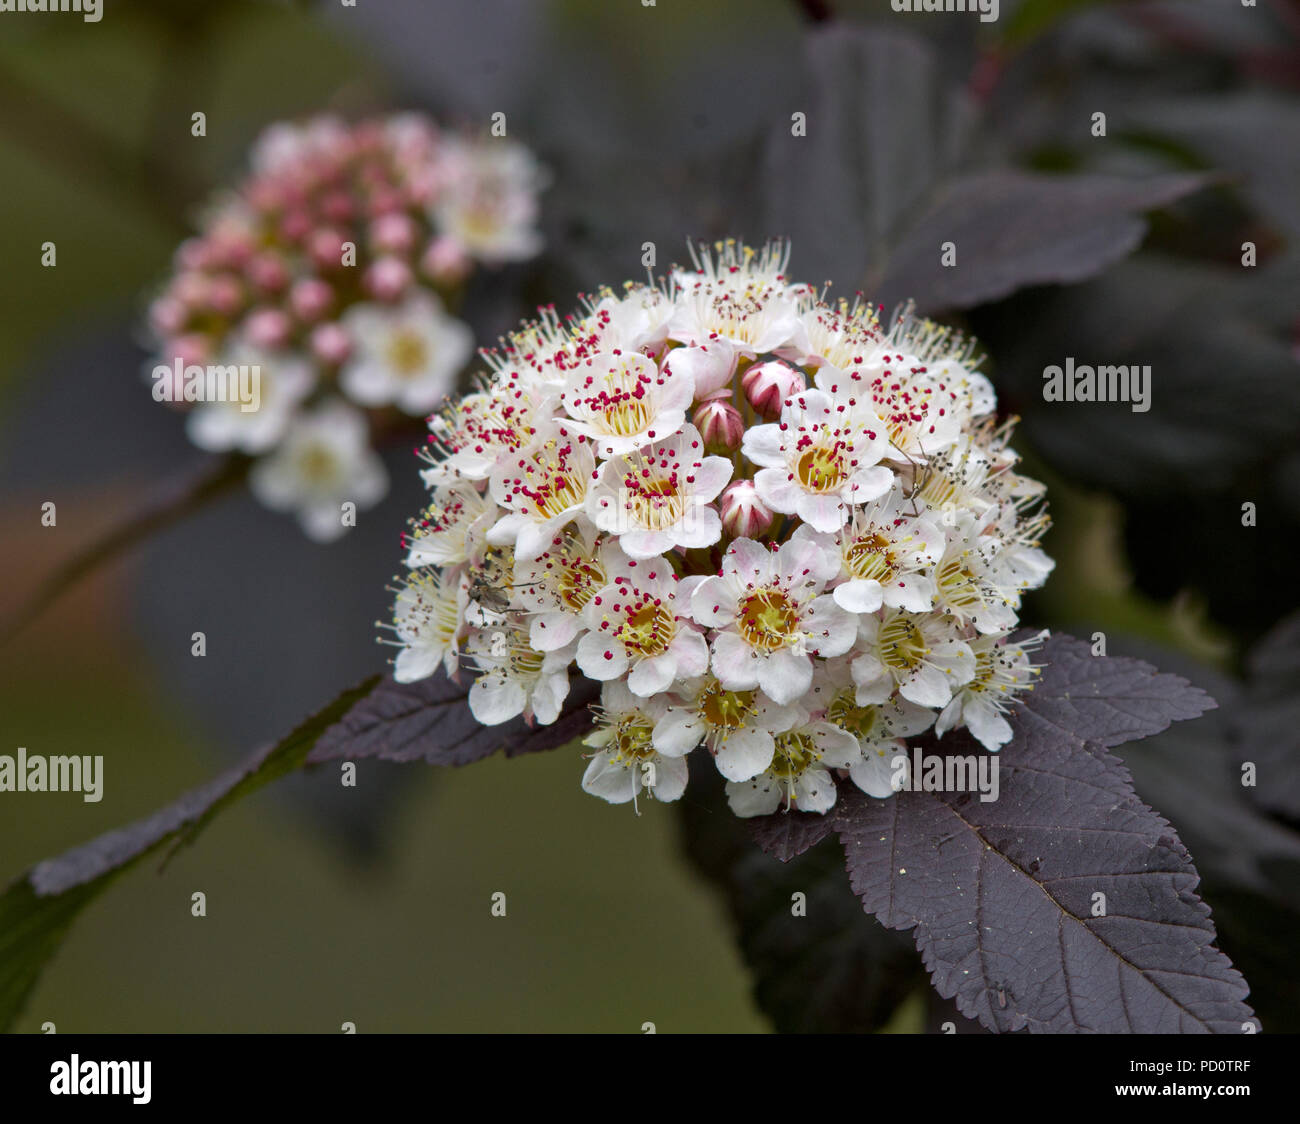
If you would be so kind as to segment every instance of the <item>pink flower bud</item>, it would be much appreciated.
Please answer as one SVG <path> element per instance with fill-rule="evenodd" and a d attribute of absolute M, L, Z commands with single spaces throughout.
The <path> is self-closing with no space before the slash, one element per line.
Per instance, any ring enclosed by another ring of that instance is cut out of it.
<path fill-rule="evenodd" d="M 392 257 L 384 257 L 375 262 L 367 269 L 363 279 L 364 288 L 377 299 L 387 301 L 395 300 L 401 296 L 412 282 L 412 273 L 409 267 L 399 259 Z"/>
<path fill-rule="evenodd" d="M 369 233 L 372 244 L 377 252 L 383 253 L 388 252 L 407 255 L 414 247 L 417 235 L 416 225 L 409 215 L 402 212 L 392 212 L 379 217 L 371 224 Z"/>
<path fill-rule="evenodd" d="M 205 239 L 198 237 L 191 237 L 182 242 L 175 253 L 175 260 L 178 267 L 183 270 L 200 270 L 208 268 L 213 262 L 213 255 L 212 248 Z"/>
<path fill-rule="evenodd" d="M 196 272 L 186 272 L 175 276 L 168 294 L 190 311 L 206 312 L 211 290 L 210 282 L 207 274 Z"/>
<path fill-rule="evenodd" d="M 327 283 L 317 278 L 304 278 L 294 283 L 290 291 L 289 300 L 291 308 L 299 320 L 308 323 L 317 321 L 328 312 L 334 300 L 333 288 Z"/>
<path fill-rule="evenodd" d="M 248 264 L 247 277 L 254 287 L 263 292 L 270 293 L 279 292 L 289 281 L 287 268 L 279 256 L 273 253 L 265 252 L 254 257 Z"/>
<path fill-rule="evenodd" d="M 395 187 L 380 187 L 373 192 L 369 201 L 369 206 L 372 213 L 378 215 L 400 210 L 405 204 L 405 200 L 401 191 Z"/>
<path fill-rule="evenodd" d="M 329 193 L 322 201 L 320 205 L 322 213 L 328 221 L 335 223 L 346 223 L 352 220 L 356 212 L 356 204 L 350 193 L 345 190 L 336 190 Z"/>
<path fill-rule="evenodd" d="M 208 337 L 199 333 L 190 333 L 170 340 L 163 350 L 165 358 L 170 361 L 179 361 L 182 366 L 208 363 L 212 350 L 211 343 Z"/>
<path fill-rule="evenodd" d="M 717 398 L 700 403 L 694 414 L 693 422 L 705 443 L 706 451 L 713 453 L 729 453 L 740 447 L 745 428 L 744 420 L 738 409 L 728 400 Z"/>
<path fill-rule="evenodd" d="M 280 234 L 285 241 L 293 243 L 300 243 L 308 236 L 314 225 L 314 218 L 308 211 L 301 209 L 296 209 L 284 215 L 279 224 Z"/>
<path fill-rule="evenodd" d="M 351 353 L 351 340 L 346 330 L 336 322 L 328 322 L 319 325 L 311 332 L 310 344 L 313 354 L 324 364 L 333 366 L 343 363 Z"/>
<path fill-rule="evenodd" d="M 421 263 L 421 268 L 430 278 L 439 283 L 454 284 L 464 279 L 471 269 L 470 259 L 459 242 L 452 238 L 444 236 L 433 240 L 427 249 Z"/>
<path fill-rule="evenodd" d="M 722 525 L 725 533 L 734 538 L 746 537 L 755 538 L 765 533 L 773 522 L 773 514 L 759 499 L 753 481 L 741 480 L 732 483 L 723 492 L 720 503 Z"/>
<path fill-rule="evenodd" d="M 212 277 L 208 296 L 209 304 L 219 314 L 224 317 L 231 317 L 242 307 L 244 300 L 244 288 L 237 278 L 228 274 L 220 274 Z"/>
<path fill-rule="evenodd" d="M 282 310 L 274 308 L 259 308 L 251 313 L 244 321 L 243 329 L 246 336 L 251 343 L 260 348 L 273 349 L 283 346 L 287 342 L 291 328 L 291 323 L 288 316 Z"/>
<path fill-rule="evenodd" d="M 246 189 L 246 197 L 251 206 L 260 213 L 265 214 L 278 210 L 282 205 L 282 193 L 278 183 L 270 179 L 262 179 L 251 182 Z"/>
<path fill-rule="evenodd" d="M 791 395 L 807 386 L 802 372 L 781 361 L 773 360 L 751 366 L 742 376 L 742 386 L 749 401 L 756 411 L 765 419 L 772 420 L 779 418 L 784 401 Z"/>
<path fill-rule="evenodd" d="M 331 228 L 323 228 L 312 234 L 309 239 L 308 251 L 315 264 L 324 269 L 339 269 L 343 263 L 343 244 L 345 239 L 339 231 Z"/>
<path fill-rule="evenodd" d="M 166 295 L 154 301 L 149 307 L 149 319 L 151 327 L 155 334 L 161 337 L 172 337 L 182 330 L 188 318 L 188 311 L 181 301 L 170 295 Z"/>

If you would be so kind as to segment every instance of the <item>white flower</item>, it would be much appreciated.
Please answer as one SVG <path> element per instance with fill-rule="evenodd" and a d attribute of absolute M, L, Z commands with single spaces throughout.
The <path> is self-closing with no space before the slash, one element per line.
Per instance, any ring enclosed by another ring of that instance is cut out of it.
<path fill-rule="evenodd" d="M 358 510 L 372 506 L 387 492 L 388 478 L 383 463 L 369 446 L 367 424 L 362 414 L 333 399 L 298 417 L 275 452 L 255 463 L 250 475 L 250 486 L 259 500 L 275 510 L 296 510 L 301 525 L 310 537 L 318 541 L 329 541 L 341 536 L 352 523 L 345 521 L 345 504 L 352 504 Z"/>
<path fill-rule="evenodd" d="M 730 397 L 731 385 L 737 365 L 737 354 L 731 346 L 724 342 L 715 340 L 700 346 L 685 346 L 673 347 L 663 359 L 663 366 L 677 374 L 689 374 L 693 384 L 695 401 L 702 401 L 721 396 Z"/>
<path fill-rule="evenodd" d="M 721 520 L 712 503 L 731 478 L 733 467 L 728 458 L 703 455 L 703 442 L 695 426 L 686 424 L 677 434 L 631 453 L 606 461 L 600 469 L 598 481 L 587 497 L 586 512 L 600 530 L 618 535 L 621 548 L 631 558 L 651 559 L 676 547 L 691 548 L 710 546 L 722 536 Z"/>
<path fill-rule="evenodd" d="M 851 666 L 853 678 L 857 685 L 857 701 L 862 704 L 885 702 L 897 691 L 904 698 L 921 706 L 938 707 L 946 705 L 956 687 L 971 680 L 975 661 L 970 646 L 941 618 L 892 610 L 885 611 L 882 620 L 870 615 L 859 616 L 860 632 Z"/>
<path fill-rule="evenodd" d="M 597 533 L 588 521 L 580 517 L 552 540 L 551 544 L 534 560 L 515 560 L 513 592 L 522 608 L 529 613 L 529 635 L 531 644 L 539 651 L 551 651 L 572 643 L 582 630 L 581 614 L 593 595 L 612 582 L 614 572 L 628 561 L 615 542 L 607 541 L 597 546 Z"/>
<path fill-rule="evenodd" d="M 1003 714 L 1015 703 L 1014 693 L 1031 689 L 1040 668 L 1030 662 L 1029 653 L 1050 635 L 1044 631 L 1018 643 L 1005 642 L 1006 634 L 981 636 L 970 642 L 975 658 L 975 669 L 972 679 L 957 690 L 938 718 L 934 728 L 939 735 L 963 724 L 986 749 L 995 753 L 1013 737 L 1013 730 Z"/>
<path fill-rule="evenodd" d="M 663 281 L 597 291 L 569 318 L 548 307 L 490 352 L 477 389 L 430 421 L 430 506 L 408 538 L 408 564 L 441 576 L 414 604 L 400 603 L 403 675 L 430 674 L 464 647 L 484 670 L 470 695 L 477 715 L 496 723 L 523 713 L 548 722 L 560 713 L 571 660 L 603 689 L 583 788 L 613 803 L 634 801 L 644 788 L 663 800 L 682 795 L 688 755 L 703 745 L 725 780 L 729 805 L 741 817 L 791 809 L 823 814 L 833 807 L 841 779 L 877 799 L 893 795 L 913 737 L 965 725 L 991 749 L 1010 737 L 1004 711 L 1033 675 L 1023 645 L 1006 643 L 1024 592 L 1042 584 L 1053 565 L 1039 544 L 1048 525 L 1039 484 L 1017 474 L 1009 421 L 997 421 L 993 391 L 962 338 L 905 310 L 887 331 L 862 300 L 826 303 L 815 288 L 786 278 L 787 249 L 721 243 Z"/>
<path fill-rule="evenodd" d="M 496 468 L 490 478 L 490 489 L 494 499 L 506 512 L 488 532 L 489 544 L 514 546 L 516 559 L 530 560 L 538 557 L 566 525 L 582 513 L 594 473 L 594 456 L 590 444 L 582 434 L 571 433 L 563 426 L 549 424 L 538 428 L 530 444 Z"/>
<path fill-rule="evenodd" d="M 567 424 L 576 431 L 590 436 L 602 456 L 618 456 L 676 434 L 683 426 L 694 395 L 694 380 L 689 371 L 666 364 L 661 370 L 654 361 L 637 352 L 599 352 L 568 372 L 560 403 L 573 420 Z"/>
<path fill-rule="evenodd" d="M 582 780 L 583 790 L 614 804 L 632 802 L 644 788 L 658 800 L 668 802 L 677 800 L 685 790 L 689 774 L 684 752 L 676 753 L 654 746 L 652 732 L 664 709 L 663 698 L 644 699 L 635 695 L 620 682 L 607 682 L 602 689 L 602 698 L 594 732 L 584 738 L 584 744 L 600 750 L 592 759 Z"/>
<path fill-rule="evenodd" d="M 923 465 L 914 473 L 910 490 L 916 500 L 926 508 L 931 519 L 951 527 L 960 516 L 967 515 L 982 518 L 996 508 L 996 500 L 990 497 L 989 479 L 992 466 L 988 452 L 968 435 L 962 435 L 947 449 L 931 454 Z"/>
<path fill-rule="evenodd" d="M 328 156 L 348 140 L 348 127 L 341 119 L 327 115 L 314 118 L 301 124 L 278 122 L 265 128 L 255 141 L 250 154 L 250 162 L 253 169 L 260 174 L 271 174 Z"/>
<path fill-rule="evenodd" d="M 675 304 L 659 288 L 641 288 L 622 297 L 606 292 L 592 309 L 590 317 L 593 327 L 596 350 L 605 351 L 642 352 L 657 354 L 666 342 L 669 321 L 675 310 Z"/>
<path fill-rule="evenodd" d="M 900 754 L 906 755 L 905 738 L 919 734 L 930 728 L 935 722 L 935 712 L 898 696 L 877 704 L 859 704 L 856 697 L 856 687 L 846 664 L 827 664 L 814 687 L 812 697 L 815 704 L 824 707 L 826 720 L 853 735 L 859 744 L 860 756 L 850 765 L 850 777 L 859 789 L 875 798 L 886 798 L 894 793 L 895 762 Z"/>
<path fill-rule="evenodd" d="M 726 791 L 729 806 L 738 817 L 750 817 L 772 813 L 784 804 L 785 809 L 824 814 L 835 804 L 837 791 L 830 768 L 849 768 L 862 756 L 857 741 L 851 734 L 824 720 L 810 720 L 805 714 L 793 728 L 776 735 L 773 760 L 765 771 L 749 780 L 727 782 Z"/>
<path fill-rule="evenodd" d="M 548 423 L 554 401 L 541 390 L 527 384 L 517 371 L 488 390 L 470 394 L 429 419 L 430 449 L 421 453 L 429 466 L 420 475 L 428 487 L 454 483 L 459 480 L 484 481 L 496 469 L 533 442 L 538 428 Z"/>
<path fill-rule="evenodd" d="M 491 497 L 480 492 L 473 485 L 463 484 L 459 486 L 439 488 L 434 491 L 430 505 L 405 539 L 408 551 L 405 563 L 409 568 L 427 565 L 452 566 L 481 561 L 486 545 L 485 537 L 488 529 L 496 520 L 498 509 Z"/>
<path fill-rule="evenodd" d="M 191 441 L 204 450 L 216 452 L 235 450 L 254 455 L 270 450 L 284 435 L 299 404 L 313 389 L 317 378 L 310 362 L 284 354 L 273 353 L 236 341 L 214 367 L 246 366 L 256 372 L 258 391 L 257 408 L 249 409 L 239 400 L 205 402 L 195 407 L 186 417 L 186 431 Z"/>
<path fill-rule="evenodd" d="M 933 571 L 936 608 L 948 614 L 960 624 L 973 623 L 981 633 L 1003 632 L 1015 625 L 1016 611 L 1012 592 L 1000 589 L 995 562 L 1004 545 L 996 536 L 980 534 L 971 516 L 962 516 L 949 534 L 944 552 Z"/>
<path fill-rule="evenodd" d="M 352 356 L 339 373 L 341 387 L 354 401 L 366 406 L 394 404 L 408 414 L 426 415 L 455 387 L 456 377 L 473 353 L 473 335 L 467 324 L 448 315 L 437 296 L 424 290 L 412 292 L 400 305 L 391 307 L 373 303 L 358 303 L 345 314 L 342 322 L 353 342 Z"/>
<path fill-rule="evenodd" d="M 475 718 L 485 725 L 496 725 L 522 715 L 543 725 L 551 724 L 557 719 L 569 689 L 569 665 L 573 659 L 571 648 L 541 654 L 530 646 L 526 632 L 517 620 L 504 619 L 498 626 L 472 630 L 466 644 L 466 651 L 480 671 L 469 691 L 468 704 Z"/>
<path fill-rule="evenodd" d="M 927 612 L 933 605 L 935 587 L 930 575 L 941 554 L 945 540 L 943 532 L 923 515 L 916 515 L 901 489 L 897 486 L 872 504 L 854 509 L 850 522 L 833 537 L 833 548 L 839 556 L 845 579 L 833 588 L 833 595 L 838 605 L 855 613 L 872 613 L 884 605 L 916 612 Z M 811 537 L 812 533 L 806 525 L 798 528 L 792 537 L 796 539 Z"/>
<path fill-rule="evenodd" d="M 833 533 L 841 528 L 849 516 L 851 506 L 873 500 L 887 492 L 895 478 L 890 469 L 878 463 L 888 450 L 886 430 L 865 397 L 832 394 L 812 388 L 796 392 L 785 402 L 779 422 L 750 428 L 743 438 L 742 453 L 760 469 L 753 479 L 760 499 L 774 511 L 795 515 L 818 531 Z"/>
<path fill-rule="evenodd" d="M 777 703 L 789 703 L 803 695 L 812 683 L 812 656 L 832 657 L 844 654 L 852 646 L 857 630 L 854 615 L 837 605 L 832 596 L 821 591 L 838 572 L 838 562 L 819 543 L 806 540 L 786 542 L 775 552 L 751 539 L 737 539 L 725 553 L 721 574 L 701 581 L 691 599 L 691 613 L 700 624 L 719 630 L 711 648 L 713 673 L 730 691 L 760 688 Z"/>
<path fill-rule="evenodd" d="M 959 436 L 967 417 L 959 391 L 929 373 L 923 361 L 916 356 L 898 351 L 883 350 L 866 362 L 840 372 L 823 368 L 816 377 L 816 385 L 828 390 L 834 387 L 860 395 L 868 401 L 884 425 L 892 458 L 915 463 L 951 445 Z"/>
<path fill-rule="evenodd" d="M 654 727 L 653 742 L 661 752 L 684 754 L 701 744 L 708 746 L 723 777 L 735 781 L 747 780 L 765 771 L 772 762 L 775 746 L 774 735 L 787 730 L 805 716 L 798 707 L 777 704 L 758 690 L 728 691 L 714 676 L 708 675 L 679 684 L 673 692 L 680 701 L 670 704 Z"/>
<path fill-rule="evenodd" d="M 425 570 L 411 575 L 399 591 L 395 602 L 393 623 L 388 626 L 397 634 L 394 642 L 401 648 L 394 662 L 394 678 L 397 682 L 408 683 L 426 678 L 442 667 L 448 675 L 454 674 L 458 666 L 458 647 L 463 628 L 468 599 L 467 582 L 460 572 Z"/>
<path fill-rule="evenodd" d="M 546 184 L 546 174 L 527 148 L 506 139 L 494 138 L 468 144 L 451 137 L 444 140 L 455 169 L 433 207 L 437 228 L 461 244 L 469 254 L 491 265 L 531 258 L 542 249 L 542 237 L 536 228 L 539 193 Z"/>
<path fill-rule="evenodd" d="M 809 345 L 800 312 L 810 293 L 806 286 L 791 286 L 785 282 L 784 273 L 789 253 L 788 246 L 773 243 L 760 253 L 734 243 L 719 243 L 717 260 L 692 248 L 698 267 L 695 272 L 679 270 L 671 278 L 676 310 L 670 324 L 670 337 L 682 342 L 702 346 L 714 341 L 729 343 L 739 355 L 751 357 L 788 348 L 804 353 Z"/>
<path fill-rule="evenodd" d="M 578 642 L 576 656 L 579 669 L 592 680 L 604 681 L 626 677 L 628 686 L 637 696 L 648 697 L 666 690 L 676 680 L 702 674 L 708 666 L 708 648 L 702 633 L 684 618 L 692 583 L 678 581 L 670 564 L 663 558 L 647 560 L 628 560 L 612 568 L 609 584 L 590 597 L 582 612 L 582 622 L 587 631 Z"/>

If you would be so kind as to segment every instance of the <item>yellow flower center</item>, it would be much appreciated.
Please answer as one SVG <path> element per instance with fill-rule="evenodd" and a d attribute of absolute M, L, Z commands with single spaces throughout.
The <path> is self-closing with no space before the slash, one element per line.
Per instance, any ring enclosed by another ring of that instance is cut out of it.
<path fill-rule="evenodd" d="M 396 333 L 388 343 L 387 356 L 390 367 L 402 378 L 408 379 L 418 375 L 427 367 L 429 359 L 429 349 L 424 339 L 415 332 L 404 330 Z"/>
<path fill-rule="evenodd" d="M 611 743 L 611 756 L 615 761 L 623 760 L 642 761 L 653 757 L 656 752 L 652 743 L 653 724 L 639 712 L 622 717 L 615 726 Z"/>
<path fill-rule="evenodd" d="M 749 595 L 739 604 L 739 630 L 744 639 L 754 648 L 768 652 L 784 647 L 800 636 L 798 607 L 782 590 L 767 588 Z"/>
<path fill-rule="evenodd" d="M 733 731 L 742 728 L 754 708 L 755 691 L 726 691 L 715 680 L 701 694 L 698 701 L 699 712 L 710 726 L 716 730 Z"/>
<path fill-rule="evenodd" d="M 884 582 L 894 575 L 895 565 L 890 539 L 878 533 L 872 533 L 861 537 L 852 542 L 844 552 L 845 565 L 855 579 Z"/>
<path fill-rule="evenodd" d="M 921 663 L 929 651 L 918 625 L 909 617 L 901 614 L 892 617 L 881 627 L 878 638 L 881 662 L 895 671 L 910 671 Z"/>
<path fill-rule="evenodd" d="M 786 782 L 793 782 L 821 757 L 812 738 L 809 734 L 797 731 L 792 731 L 776 735 L 775 740 L 775 752 L 769 771 L 773 777 Z"/>
<path fill-rule="evenodd" d="M 644 658 L 657 656 L 666 650 L 675 632 L 673 615 L 665 608 L 648 601 L 632 612 L 620 626 L 618 632 L 618 639 L 629 650 Z"/>
<path fill-rule="evenodd" d="M 827 717 L 832 723 L 862 739 L 869 739 L 876 727 L 878 719 L 878 707 L 871 705 L 860 705 L 856 703 L 854 691 L 850 689 L 842 691 L 835 695 L 827 709 Z"/>
<path fill-rule="evenodd" d="M 802 486 L 811 491 L 818 493 L 825 493 L 838 489 L 847 478 L 842 457 L 836 449 L 824 446 L 814 446 L 801 453 L 796 463 L 795 473 Z"/>

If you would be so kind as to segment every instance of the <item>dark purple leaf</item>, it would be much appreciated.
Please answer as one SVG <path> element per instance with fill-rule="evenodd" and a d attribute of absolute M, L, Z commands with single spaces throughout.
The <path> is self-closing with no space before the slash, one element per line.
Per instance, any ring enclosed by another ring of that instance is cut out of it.
<path fill-rule="evenodd" d="M 763 851 L 783 862 L 787 862 L 818 844 L 834 831 L 834 817 L 794 811 L 787 813 L 780 812 L 755 818 L 750 823 L 750 831 L 755 841 Z"/>
<path fill-rule="evenodd" d="M 1048 666 L 1014 718 L 1017 746 L 1024 745 L 1032 751 L 1061 742 L 1081 748 L 1087 743 L 1097 743 L 1108 748 L 1158 733 L 1175 721 L 1194 718 L 1216 706 L 1214 700 L 1179 676 L 1161 673 L 1142 660 L 1093 656 L 1089 645 L 1071 636 L 1052 636 L 1037 659 Z M 1127 776 L 1116 782 L 1120 791 L 1128 784 Z"/>
<path fill-rule="evenodd" d="M 1241 758 L 1256 765 L 1256 785 L 1250 792 L 1261 807 L 1300 823 L 1300 613 L 1295 613 L 1276 626 L 1251 653 L 1249 668 L 1250 677 L 1245 699 L 1237 717 L 1237 734 Z"/>
<path fill-rule="evenodd" d="M 889 257 L 882 280 L 871 296 L 889 306 L 912 297 L 925 313 L 968 307 L 1002 298 L 1024 286 L 1083 281 L 1125 257 L 1140 244 L 1147 227 L 1141 213 L 1163 207 L 1205 186 L 1211 178 L 1200 174 L 1177 174 L 1134 179 L 1105 175 L 1043 175 L 1011 170 L 998 170 L 963 176 L 948 183 L 928 211 L 903 234 Z M 941 262 L 941 246 L 949 241 L 955 248 L 955 264 L 946 268 Z"/>
<path fill-rule="evenodd" d="M 901 32 L 831 23 L 805 36 L 803 87 L 789 100 L 789 113 L 805 114 L 806 136 L 787 113 L 767 137 L 761 178 L 764 228 L 792 240 L 794 272 L 809 281 L 832 280 L 850 295 L 857 288 L 887 307 L 912 298 L 923 313 L 973 307 L 1026 286 L 1084 281 L 1135 250 L 1147 228 L 1142 213 L 1163 207 L 1211 182 L 1206 174 L 1174 174 L 1137 179 L 1103 175 L 1042 175 L 988 165 L 977 171 L 977 114 L 955 73 L 926 41 Z M 956 245 L 956 265 L 942 264 L 945 242 Z"/>
<path fill-rule="evenodd" d="M 521 717 L 496 726 L 483 726 L 470 713 L 467 702 L 468 686 L 440 674 L 413 683 L 401 685 L 387 675 L 370 695 L 358 702 L 340 721 L 324 733 L 308 758 L 308 764 L 341 759 L 376 758 L 393 762 L 423 761 L 432 765 L 455 766 L 469 764 L 503 749 L 508 757 L 558 748 L 590 731 L 591 719 L 587 706 L 599 697 L 599 684 L 575 675 L 559 719 L 549 726 L 531 726 Z"/>
<path fill-rule="evenodd" d="M 761 179 L 764 229 L 792 240 L 794 271 L 808 281 L 834 280 L 849 295 L 863 285 L 869 269 L 877 269 L 900 233 L 925 207 L 939 180 L 955 168 L 969 134 L 975 111 L 940 63 L 932 47 L 922 39 L 896 31 L 860 28 L 837 21 L 805 35 L 803 87 L 767 140 Z M 791 113 L 806 114 L 806 136 L 793 135 Z"/>
<path fill-rule="evenodd" d="M 679 806 L 685 850 L 692 863 L 719 888 L 730 911 L 738 943 L 752 977 L 755 1001 L 780 1033 L 878 1032 L 908 996 L 926 985 L 918 954 L 906 934 L 890 931 L 864 913 L 848 885 L 839 846 L 828 840 L 787 862 L 778 862 L 754 848 L 747 825 L 723 805 L 722 782 L 706 753 L 693 754 L 689 796 Z M 796 909 L 794 893 L 805 896 Z"/>
<path fill-rule="evenodd" d="M 1174 829 L 1135 795 L 1125 766 L 1103 748 L 1160 731 L 1175 719 L 1192 717 L 1213 705 L 1204 693 L 1139 661 L 1090 656 L 1087 644 L 1057 636 L 1042 648 L 1042 680 L 1011 719 L 1017 735 L 1000 753 L 1000 796 L 987 804 L 971 793 L 905 792 L 883 802 L 846 788 L 834 815 L 855 893 L 890 928 L 911 929 L 938 992 L 991 1029 L 1060 1032 L 1239 1032 L 1254 1017 L 1244 1001 L 1248 989 L 1240 975 L 1216 947 L 1208 909 L 1194 893 L 1199 877 Z M 946 753 L 981 752 L 965 733 L 942 740 Z M 1105 916 L 1092 916 L 1096 893 L 1105 894 Z"/>

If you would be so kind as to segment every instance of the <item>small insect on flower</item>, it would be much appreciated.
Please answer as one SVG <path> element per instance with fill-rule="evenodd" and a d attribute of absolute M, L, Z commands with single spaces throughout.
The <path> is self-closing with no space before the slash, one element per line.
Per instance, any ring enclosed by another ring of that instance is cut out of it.
<path fill-rule="evenodd" d="M 991 752 L 1011 738 L 1006 715 L 1034 679 L 1030 641 L 1011 639 L 1023 593 L 1044 583 L 1054 566 L 1039 544 L 1048 524 L 1040 485 L 1016 473 L 1010 422 L 998 422 L 993 387 L 979 371 L 973 343 L 904 309 L 889 323 L 863 302 L 825 302 L 816 287 L 787 278 L 788 247 L 776 242 L 760 250 L 728 242 L 692 249 L 693 268 L 676 268 L 661 281 L 600 290 L 567 320 L 548 308 L 485 357 L 488 369 L 477 389 L 434 415 L 423 477 L 433 496 L 407 543 L 411 578 L 400 597 L 398 665 L 430 674 L 462 648 L 480 673 L 470 695 L 475 715 L 492 724 L 520 714 L 542 724 L 559 717 L 573 671 L 602 684 L 582 788 L 612 803 L 678 799 L 688 782 L 687 755 L 706 752 L 724 778 L 734 814 L 827 813 L 847 784 L 879 799 L 889 798 L 910 737 L 964 726 Z"/>

